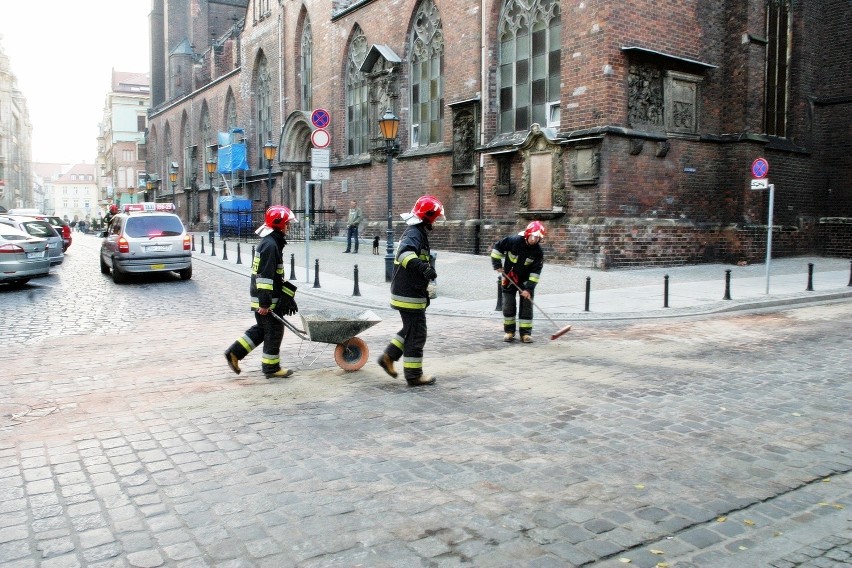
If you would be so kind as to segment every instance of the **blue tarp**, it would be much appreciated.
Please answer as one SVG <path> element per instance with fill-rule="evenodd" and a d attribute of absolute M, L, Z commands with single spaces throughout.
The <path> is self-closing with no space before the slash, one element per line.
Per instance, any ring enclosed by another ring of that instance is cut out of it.
<path fill-rule="evenodd" d="M 219 198 L 219 211 L 220 217 L 219 221 L 220 233 L 221 236 L 235 236 L 239 237 L 251 234 L 255 228 L 252 225 L 252 201 L 246 198 L 237 196 L 227 196 Z"/>
<path fill-rule="evenodd" d="M 220 173 L 231 173 L 235 171 L 245 171 L 249 169 L 246 157 L 246 145 L 243 143 L 234 143 L 227 146 L 223 146 L 218 149 L 218 162 L 217 171 Z"/>

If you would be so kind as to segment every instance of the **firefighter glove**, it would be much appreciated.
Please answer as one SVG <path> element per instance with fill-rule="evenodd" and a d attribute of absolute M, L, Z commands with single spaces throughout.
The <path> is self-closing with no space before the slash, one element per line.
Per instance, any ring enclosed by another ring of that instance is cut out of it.
<path fill-rule="evenodd" d="M 422 273 L 426 280 L 433 280 L 437 278 L 437 274 L 430 264 L 424 263 L 422 267 Z"/>
<path fill-rule="evenodd" d="M 298 311 L 298 307 L 295 301 L 295 295 L 297 287 L 288 281 L 284 281 L 282 287 L 282 293 L 281 307 L 283 315 L 287 315 L 288 316 L 293 315 Z"/>

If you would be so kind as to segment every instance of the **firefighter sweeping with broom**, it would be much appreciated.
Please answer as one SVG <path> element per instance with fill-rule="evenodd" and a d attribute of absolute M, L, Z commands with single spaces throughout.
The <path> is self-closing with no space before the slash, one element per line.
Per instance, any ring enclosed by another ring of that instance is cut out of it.
<path fill-rule="evenodd" d="M 532 343 L 533 313 L 533 296 L 535 287 L 539 280 L 543 264 L 543 252 L 540 244 L 546 233 L 545 227 L 538 221 L 531 221 L 524 230 L 516 235 L 508 236 L 494 244 L 491 255 L 493 269 L 503 276 L 502 285 L 502 299 L 504 323 L 504 342 L 511 342 L 515 340 L 516 331 L 520 331 L 520 341 L 524 343 Z M 520 301 L 516 302 L 516 297 L 520 297 Z"/>

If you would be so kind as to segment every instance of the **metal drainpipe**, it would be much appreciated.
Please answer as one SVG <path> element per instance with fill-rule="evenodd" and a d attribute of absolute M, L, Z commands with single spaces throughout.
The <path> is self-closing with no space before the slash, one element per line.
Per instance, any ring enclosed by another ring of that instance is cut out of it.
<path fill-rule="evenodd" d="M 485 35 L 485 24 L 486 18 L 484 12 L 484 0 L 480 0 L 480 71 L 481 75 L 480 80 L 480 109 L 479 113 L 480 129 L 480 138 L 479 143 L 481 147 L 484 143 L 485 138 L 484 115 L 484 111 L 487 75 L 485 61 L 486 40 Z M 478 209 L 477 213 L 478 221 L 475 227 L 474 248 L 474 254 L 480 254 L 483 211 L 483 185 L 484 155 L 480 152 L 479 159 L 477 182 L 478 190 Z"/>

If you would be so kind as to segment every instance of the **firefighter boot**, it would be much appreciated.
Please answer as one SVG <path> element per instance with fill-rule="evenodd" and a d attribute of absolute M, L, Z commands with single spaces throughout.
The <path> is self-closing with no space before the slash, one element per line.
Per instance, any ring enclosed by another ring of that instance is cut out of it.
<path fill-rule="evenodd" d="M 436 383 L 436 378 L 432 376 L 423 375 L 419 377 L 414 379 L 407 379 L 407 383 L 409 387 L 414 387 L 421 386 L 432 385 Z"/>
<path fill-rule="evenodd" d="M 239 365 L 239 360 L 233 352 L 227 350 L 224 354 L 227 362 L 232 371 L 238 375 L 242 372 Z"/>
<path fill-rule="evenodd" d="M 286 378 L 292 375 L 293 371 L 289 369 L 284 368 L 280 368 L 280 369 L 274 372 L 270 373 L 266 373 L 265 376 L 267 379 Z"/>
<path fill-rule="evenodd" d="M 506 342 L 513 342 L 515 338 L 515 334 L 516 333 L 512 332 L 510 333 L 506 333 L 504 336 L 503 341 Z"/>
<path fill-rule="evenodd" d="M 526 343 L 532 343 L 533 341 L 531 336 L 529 335 L 522 335 L 521 338 L 521 342 Z"/>
<path fill-rule="evenodd" d="M 397 371 L 394 368 L 394 361 L 384 352 L 379 358 L 377 362 L 382 369 L 391 377 L 396 378 L 398 375 Z"/>

